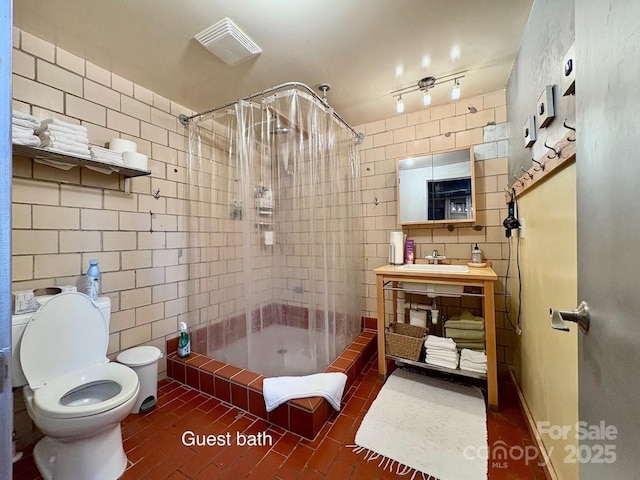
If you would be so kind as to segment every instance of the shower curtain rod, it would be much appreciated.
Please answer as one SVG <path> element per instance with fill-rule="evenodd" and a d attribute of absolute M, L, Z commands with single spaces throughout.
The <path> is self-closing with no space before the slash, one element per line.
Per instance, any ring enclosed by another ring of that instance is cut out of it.
<path fill-rule="evenodd" d="M 193 118 L 208 114 L 229 107 L 242 100 L 249 100 L 256 97 L 265 95 L 278 90 L 288 87 L 302 87 L 307 90 L 310 94 L 326 106 L 329 106 L 328 101 L 324 98 L 317 95 L 310 87 L 303 83 L 299 82 L 287 82 L 255 93 L 226 104 L 218 107 L 189 116 L 181 114 L 177 117 L 183 126 L 188 126 L 189 123 Z M 333 115 L 356 136 L 358 142 L 362 142 L 364 139 L 364 134 L 356 132 L 334 109 Z"/>

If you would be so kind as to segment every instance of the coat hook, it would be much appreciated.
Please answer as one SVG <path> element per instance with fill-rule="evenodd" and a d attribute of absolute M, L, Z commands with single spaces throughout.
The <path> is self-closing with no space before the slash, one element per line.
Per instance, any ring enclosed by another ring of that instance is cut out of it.
<path fill-rule="evenodd" d="M 522 166 L 521 165 L 521 170 L 526 174 L 528 179 L 533 180 L 533 178 L 534 178 L 532 174 Z"/>
<path fill-rule="evenodd" d="M 514 176 L 514 181 L 515 179 L 517 184 L 518 183 L 523 187 L 525 186 L 524 181 L 516 176 Z"/>
<path fill-rule="evenodd" d="M 158 188 L 153 191 L 153 196 L 155 199 L 159 199 L 160 197 L 160 188 Z"/>
<path fill-rule="evenodd" d="M 576 129 L 566 124 L 566 118 L 563 123 L 563 126 L 568 129 L 574 132 L 575 134 L 576 130 Z M 567 141 L 572 142 L 573 142 L 576 140 L 574 134 L 574 138 L 567 138 Z"/>
<path fill-rule="evenodd" d="M 511 193 L 511 189 L 510 185 L 506 185 L 503 189 L 505 192 L 510 194 Z"/>
<path fill-rule="evenodd" d="M 553 151 L 554 152 L 554 156 L 551 156 L 547 155 L 547 157 L 548 159 L 559 158 L 561 150 L 559 149 L 556 150 L 556 149 L 551 146 L 548 145 L 546 141 L 544 142 L 544 146 Z"/>
<path fill-rule="evenodd" d="M 533 157 L 530 159 L 541 167 L 537 168 L 534 167 L 534 171 L 543 171 L 544 173 L 545 167 L 545 163 L 543 163 L 539 161 L 535 160 Z"/>
<path fill-rule="evenodd" d="M 374 205 L 378 206 L 377 205 L 379 204 L 379 200 L 377 196 L 374 196 Z"/>

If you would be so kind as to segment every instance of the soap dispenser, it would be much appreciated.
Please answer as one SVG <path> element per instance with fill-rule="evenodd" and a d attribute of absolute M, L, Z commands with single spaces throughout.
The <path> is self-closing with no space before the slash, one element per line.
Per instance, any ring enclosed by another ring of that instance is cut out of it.
<path fill-rule="evenodd" d="M 477 264 L 482 263 L 482 250 L 480 250 L 477 243 L 476 243 L 472 251 L 471 256 L 471 262 Z"/>

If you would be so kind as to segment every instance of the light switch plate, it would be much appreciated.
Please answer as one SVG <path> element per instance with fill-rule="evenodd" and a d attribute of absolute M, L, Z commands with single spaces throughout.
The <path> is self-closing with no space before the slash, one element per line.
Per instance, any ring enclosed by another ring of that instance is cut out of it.
<path fill-rule="evenodd" d="M 562 94 L 564 96 L 575 94 L 575 41 L 569 48 L 563 60 L 562 71 L 562 80 L 561 84 Z"/>
<path fill-rule="evenodd" d="M 536 129 L 536 123 L 534 115 L 529 115 L 523 126 L 523 130 L 524 144 L 525 148 L 531 147 L 535 142 L 537 138 Z"/>
<path fill-rule="evenodd" d="M 539 128 L 543 128 L 550 124 L 555 116 L 553 93 L 553 85 L 547 85 L 539 97 L 537 103 L 537 111 L 536 109 L 537 123 Z"/>

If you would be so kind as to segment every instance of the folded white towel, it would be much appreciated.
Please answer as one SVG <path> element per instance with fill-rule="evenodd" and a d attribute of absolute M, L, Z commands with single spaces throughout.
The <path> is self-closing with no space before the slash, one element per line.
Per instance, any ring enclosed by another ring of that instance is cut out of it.
<path fill-rule="evenodd" d="M 335 410 L 339 411 L 342 397 L 346 383 L 347 377 L 344 373 L 338 372 L 331 372 L 329 373 L 321 373 L 297 377 L 289 376 L 265 378 L 263 382 L 263 394 L 267 412 L 271 411 L 281 404 L 293 399 L 321 396 L 326 399 L 332 406 Z"/>
<path fill-rule="evenodd" d="M 36 147 L 40 146 L 40 138 L 34 135 L 29 135 L 31 136 L 26 136 L 12 137 L 12 144 Z"/>
<path fill-rule="evenodd" d="M 24 128 L 30 129 L 32 133 L 37 128 L 36 124 L 27 120 L 21 119 L 19 119 L 12 117 L 12 126 L 16 126 Z"/>
<path fill-rule="evenodd" d="M 487 369 L 486 365 L 484 366 L 479 366 L 478 364 L 474 364 L 463 361 L 461 361 L 460 364 L 460 369 L 477 373 L 487 373 Z"/>
<path fill-rule="evenodd" d="M 439 348 L 454 351 L 458 351 L 454 340 L 450 338 L 446 338 L 433 335 L 428 335 L 424 343 L 425 347 L 430 348 Z"/>
<path fill-rule="evenodd" d="M 12 136 L 13 138 L 18 137 L 26 137 L 33 136 L 34 134 L 34 130 L 30 128 L 21 127 L 16 125 L 12 125 Z"/>
<path fill-rule="evenodd" d="M 42 146 L 67 146 L 77 148 L 82 148 L 87 150 L 87 153 L 89 150 L 88 145 L 69 139 L 61 139 L 53 138 L 40 134 L 39 137 L 41 141 Z"/>
<path fill-rule="evenodd" d="M 87 128 L 81 125 L 69 123 L 58 119 L 52 118 L 46 119 L 41 121 L 41 129 L 48 126 L 57 127 L 62 127 L 73 130 L 77 132 L 87 133 L 88 132 Z"/>
<path fill-rule="evenodd" d="M 86 131 L 70 128 L 63 126 L 52 124 L 46 124 L 37 129 L 38 133 L 46 132 L 62 134 L 76 135 L 88 138 L 88 132 Z"/>
<path fill-rule="evenodd" d="M 88 145 L 88 139 L 87 135 L 75 134 L 65 132 L 53 131 L 47 129 L 38 134 L 43 139 L 45 138 L 53 140 L 57 140 L 62 142 L 69 143 L 73 142 L 85 145 Z"/>
<path fill-rule="evenodd" d="M 487 364 L 487 358 L 485 352 L 479 352 L 465 348 L 461 350 L 460 356 L 461 360 L 465 360 L 471 363 L 482 364 Z"/>
<path fill-rule="evenodd" d="M 24 126 L 28 126 L 22 124 L 24 123 L 28 123 L 28 125 L 34 129 L 38 128 L 40 125 L 40 120 L 33 116 L 16 110 L 12 110 L 12 122 L 15 120 L 20 120 L 21 122 L 17 124 Z"/>
<path fill-rule="evenodd" d="M 429 357 L 425 358 L 425 363 L 429 364 L 430 365 L 438 366 L 446 368 L 456 369 L 458 365 L 458 361 L 446 361 L 437 359 L 427 358 Z"/>
<path fill-rule="evenodd" d="M 107 161 L 113 163 L 123 164 L 123 155 L 122 153 L 107 149 L 106 148 L 93 145 L 88 145 L 91 152 L 92 158 L 103 161 Z"/>
<path fill-rule="evenodd" d="M 429 350 L 427 350 L 426 355 L 427 358 L 437 359 L 445 361 L 455 361 L 457 362 L 459 357 L 458 357 L 457 353 L 453 352 L 433 352 Z"/>

